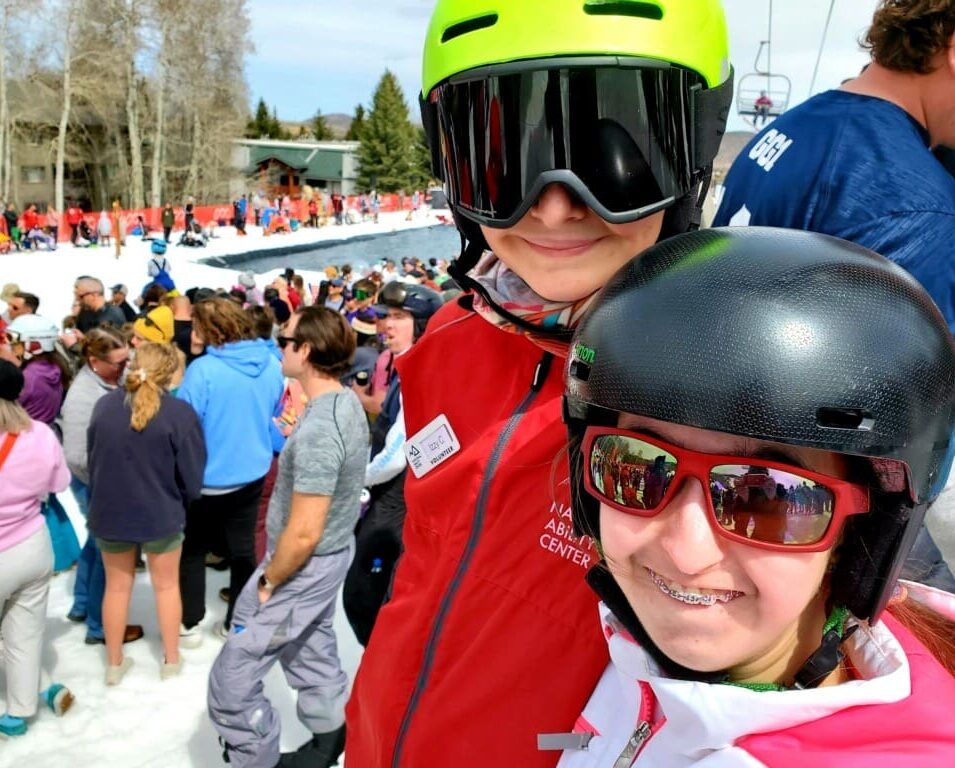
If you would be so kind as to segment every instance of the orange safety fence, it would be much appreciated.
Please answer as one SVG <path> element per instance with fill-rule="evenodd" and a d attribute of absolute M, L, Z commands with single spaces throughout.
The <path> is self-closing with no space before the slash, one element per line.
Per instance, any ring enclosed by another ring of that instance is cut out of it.
<path fill-rule="evenodd" d="M 122 209 L 121 214 L 125 223 L 125 232 L 129 235 L 138 225 L 138 216 L 142 216 L 151 231 L 161 231 L 161 220 L 162 208 L 149 207 L 137 209 Z M 202 226 L 214 221 L 219 226 L 233 225 L 233 208 L 231 204 L 194 206 L 194 217 Z M 413 206 L 413 195 L 379 194 L 379 211 L 384 212 L 394 212 L 400 210 L 411 210 Z M 308 220 L 308 203 L 302 198 L 290 200 L 290 216 L 304 222 Z M 70 241 L 71 230 L 64 213 L 57 217 L 59 224 L 57 234 L 59 241 Z M 185 207 L 174 207 L 175 223 L 173 229 L 185 229 Z M 99 212 L 84 212 L 82 217 L 95 234 L 100 216 Z M 323 193 L 324 216 L 333 217 L 331 194 Z M 345 208 L 360 210 L 359 195 L 351 195 L 346 198 Z M 52 225 L 50 214 L 39 214 L 38 219 L 40 226 L 47 227 Z M 251 199 L 247 207 L 246 222 L 254 222 L 254 212 Z M 424 195 L 419 193 L 419 205 L 424 202 Z M 371 203 L 369 199 L 367 210 L 371 211 Z M 108 209 L 105 215 L 110 216 Z"/>

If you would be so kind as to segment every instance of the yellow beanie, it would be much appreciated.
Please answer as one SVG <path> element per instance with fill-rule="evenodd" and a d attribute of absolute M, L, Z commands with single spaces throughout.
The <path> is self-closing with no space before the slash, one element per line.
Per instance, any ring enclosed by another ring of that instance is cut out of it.
<path fill-rule="evenodd" d="M 172 343 L 174 334 L 174 322 L 172 310 L 166 306 L 159 306 L 149 311 L 144 317 L 138 317 L 134 323 L 134 332 L 147 341 L 161 343 Z"/>

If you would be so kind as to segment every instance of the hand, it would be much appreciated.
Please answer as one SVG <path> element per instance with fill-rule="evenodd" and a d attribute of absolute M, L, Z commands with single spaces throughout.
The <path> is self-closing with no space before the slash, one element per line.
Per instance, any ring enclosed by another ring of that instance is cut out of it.
<path fill-rule="evenodd" d="M 20 360 L 13 351 L 11 345 L 7 343 L 0 344 L 0 359 L 5 360 L 12 363 L 18 367 L 20 366 Z"/>
<path fill-rule="evenodd" d="M 272 591 L 262 587 L 258 587 L 257 592 L 260 605 L 265 603 L 272 595 Z"/>

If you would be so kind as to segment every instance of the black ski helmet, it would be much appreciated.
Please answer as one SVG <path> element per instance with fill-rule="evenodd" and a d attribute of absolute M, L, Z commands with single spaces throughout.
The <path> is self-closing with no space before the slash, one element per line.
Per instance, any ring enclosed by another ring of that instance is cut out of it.
<path fill-rule="evenodd" d="M 943 487 L 952 458 L 952 431 L 955 424 L 955 343 L 941 314 L 923 288 L 901 268 L 862 247 L 822 234 L 767 228 L 705 230 L 675 237 L 646 251 L 611 280 L 575 334 L 568 363 L 565 413 L 572 444 L 570 455 L 575 522 L 580 530 L 598 534 L 599 505 L 582 490 L 579 441 L 587 424 L 615 424 L 619 413 L 633 413 L 677 424 L 866 458 L 873 469 L 872 512 L 847 521 L 833 573 L 833 601 L 846 606 L 857 618 L 875 621 L 887 602 L 929 504 Z"/>
<path fill-rule="evenodd" d="M 429 319 L 443 304 L 442 295 L 430 288 L 423 285 L 394 280 L 387 283 L 379 292 L 377 303 L 374 308 L 379 315 L 386 315 L 388 308 L 401 309 L 410 313 L 414 318 L 415 326 L 414 335 L 415 341 L 422 336 L 425 330 Z"/>

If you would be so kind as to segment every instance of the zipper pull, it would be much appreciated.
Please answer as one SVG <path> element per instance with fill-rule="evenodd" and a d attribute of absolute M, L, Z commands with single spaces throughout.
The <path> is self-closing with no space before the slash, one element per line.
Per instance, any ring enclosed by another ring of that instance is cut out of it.
<path fill-rule="evenodd" d="M 648 722 L 644 721 L 639 724 L 627 743 L 624 749 L 613 764 L 613 768 L 630 768 L 643 745 L 651 735 L 651 727 Z"/>
<path fill-rule="evenodd" d="M 546 380 L 554 358 L 554 355 L 546 351 L 535 368 L 534 376 L 531 385 L 532 391 L 539 392 Z"/>

